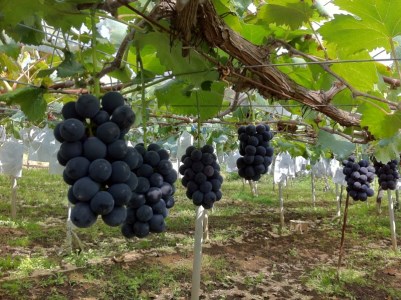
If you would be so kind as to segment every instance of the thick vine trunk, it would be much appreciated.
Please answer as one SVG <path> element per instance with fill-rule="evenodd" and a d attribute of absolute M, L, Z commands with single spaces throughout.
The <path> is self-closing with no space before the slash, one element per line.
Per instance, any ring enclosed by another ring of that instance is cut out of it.
<path fill-rule="evenodd" d="M 330 104 L 325 96 L 324 92 L 309 90 L 298 84 L 291 79 L 285 74 L 273 66 L 251 67 L 249 71 L 252 75 L 252 81 L 249 82 L 248 86 L 258 90 L 260 94 L 266 97 L 274 97 L 278 99 L 287 100 L 292 99 L 326 115 L 343 126 L 360 126 L 360 118 L 346 111 L 341 110 Z M 222 50 L 239 61 L 246 66 L 257 66 L 269 64 L 268 57 L 269 54 L 267 48 L 255 45 L 250 42 L 228 27 L 224 22 L 217 14 L 212 3 L 208 0 L 199 5 L 200 11 L 198 14 L 198 24 L 201 28 L 200 32 L 203 34 L 204 38 L 209 44 Z"/>

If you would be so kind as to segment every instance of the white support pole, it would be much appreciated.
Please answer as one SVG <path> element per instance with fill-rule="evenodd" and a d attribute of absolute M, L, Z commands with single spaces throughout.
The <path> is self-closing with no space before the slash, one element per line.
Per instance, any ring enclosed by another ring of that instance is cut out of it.
<path fill-rule="evenodd" d="M 389 190 L 387 191 L 388 199 L 389 214 L 390 222 L 390 226 L 392 243 L 392 247 L 394 251 L 397 251 L 397 242 L 396 231 L 394 215 L 393 201 L 392 200 L 391 190 Z"/>
<path fill-rule="evenodd" d="M 71 253 L 72 251 L 72 234 L 73 228 L 72 230 L 71 213 L 71 209 L 72 207 L 70 202 L 68 200 L 68 212 L 66 226 L 66 249 L 67 253 Z"/>
<path fill-rule="evenodd" d="M 17 211 L 17 177 L 13 176 L 10 176 L 11 184 L 11 193 L 10 197 L 11 205 L 11 215 L 12 219 L 16 219 Z"/>
<path fill-rule="evenodd" d="M 399 201 L 399 191 L 397 188 L 395 191 L 395 198 L 396 200 L 394 205 L 394 209 L 399 209 L 400 204 Z"/>
<path fill-rule="evenodd" d="M 205 210 L 203 226 L 203 238 L 205 242 L 209 241 L 209 228 L 208 223 L 209 225 L 208 219 L 209 221 L 209 217 L 208 214 L 209 216 L 208 210 Z"/>
<path fill-rule="evenodd" d="M 311 175 L 311 185 L 312 195 L 312 199 L 313 207 L 315 207 L 316 202 L 315 187 L 315 178 L 312 170 Z"/>
<path fill-rule="evenodd" d="M 339 185 L 337 182 L 335 185 L 336 200 L 337 204 L 337 211 L 336 216 L 339 217 L 341 216 L 341 207 L 340 190 Z"/>
<path fill-rule="evenodd" d="M 196 212 L 195 232 L 194 237 L 194 251 L 193 264 L 192 279 L 191 300 L 198 300 L 200 295 L 200 290 L 201 270 L 202 254 L 203 232 L 203 223 L 205 212 L 203 206 L 198 206 Z"/>
<path fill-rule="evenodd" d="M 284 228 L 285 224 L 284 213 L 284 204 L 282 190 L 282 184 L 280 181 L 278 184 L 279 197 L 280 205 L 280 227 L 283 228 Z"/>

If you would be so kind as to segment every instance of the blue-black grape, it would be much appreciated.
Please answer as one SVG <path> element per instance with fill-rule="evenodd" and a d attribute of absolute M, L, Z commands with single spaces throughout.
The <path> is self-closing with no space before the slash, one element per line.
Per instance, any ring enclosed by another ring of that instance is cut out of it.
<path fill-rule="evenodd" d="M 90 207 L 93 212 L 99 215 L 104 215 L 109 213 L 113 210 L 115 203 L 113 197 L 109 192 L 105 191 L 99 191 L 94 195 L 90 201 Z"/>
<path fill-rule="evenodd" d="M 115 206 L 111 212 L 102 216 L 102 221 L 103 219 L 104 223 L 112 227 L 115 227 L 121 225 L 125 220 L 127 215 L 127 211 L 125 206 Z"/>
<path fill-rule="evenodd" d="M 75 105 L 76 112 L 82 117 L 85 118 L 91 118 L 93 117 L 99 112 L 100 108 L 100 103 L 98 99 L 93 95 L 88 94 L 84 94 L 79 97 L 76 102 Z"/>
<path fill-rule="evenodd" d="M 239 148 L 239 152 L 241 156 L 237 160 L 238 175 L 247 180 L 258 181 L 263 174 L 267 173 L 269 167 L 272 161 L 273 149 L 268 142 L 273 138 L 273 134 L 270 130 L 270 126 L 263 124 L 258 124 L 257 126 L 250 124 L 252 125 L 242 126 L 238 129 L 238 139 L 240 143 Z"/>
<path fill-rule="evenodd" d="M 70 216 L 72 223 L 76 226 L 80 228 L 87 228 L 91 226 L 95 223 L 97 219 L 97 215 L 91 210 L 89 203 L 77 202 L 71 210 L 71 214 Z"/>

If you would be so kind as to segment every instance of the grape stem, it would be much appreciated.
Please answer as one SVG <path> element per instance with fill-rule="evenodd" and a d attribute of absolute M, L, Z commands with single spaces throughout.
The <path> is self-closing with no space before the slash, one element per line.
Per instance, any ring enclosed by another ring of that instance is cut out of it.
<path fill-rule="evenodd" d="M 142 114 L 142 119 L 143 137 L 143 141 L 145 148 L 147 145 L 147 128 L 146 124 L 147 122 L 147 111 L 145 94 L 145 90 L 144 71 L 143 64 L 140 53 L 138 44 L 137 46 L 136 44 L 137 65 L 139 68 L 141 76 L 141 100 L 142 106 L 141 110 Z"/>
<path fill-rule="evenodd" d="M 340 270 L 343 256 L 344 250 L 344 246 L 345 234 L 347 219 L 348 210 L 349 202 L 349 193 L 347 193 L 344 211 L 343 222 L 342 229 L 342 233 L 341 237 L 339 255 L 337 269 L 337 280 L 340 281 Z"/>
<path fill-rule="evenodd" d="M 96 27 L 95 16 L 96 12 L 94 8 L 91 11 L 91 26 L 92 34 L 91 38 L 92 44 L 92 59 L 93 65 L 94 93 L 95 96 L 98 97 L 100 96 L 100 80 L 96 75 L 97 64 L 96 41 Z"/>

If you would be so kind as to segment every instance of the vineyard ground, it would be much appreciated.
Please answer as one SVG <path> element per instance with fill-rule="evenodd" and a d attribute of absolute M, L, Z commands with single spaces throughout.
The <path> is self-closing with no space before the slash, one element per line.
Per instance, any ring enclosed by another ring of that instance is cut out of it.
<path fill-rule="evenodd" d="M 210 240 L 205 243 L 203 250 L 202 279 L 202 299 L 401 299 L 401 254 L 392 252 L 386 202 L 383 200 L 383 213 L 377 216 L 374 200 L 370 199 L 368 203 L 352 203 L 349 210 L 349 225 L 346 232 L 345 249 L 340 281 L 335 280 L 341 232 L 341 222 L 334 218 L 336 207 L 333 185 L 331 191 L 323 191 L 324 182 L 317 182 L 316 205 L 313 209 L 309 178 L 298 178 L 284 189 L 286 226 L 280 233 L 277 186 L 274 191 L 271 178 L 263 178 L 258 186 L 259 197 L 251 197 L 250 188 L 232 175 L 227 175 L 223 187 L 224 196 L 209 215 Z M 0 299 L 189 299 L 191 286 L 192 253 L 195 207 L 185 198 L 183 188 L 177 184 L 176 205 L 171 211 L 168 221 L 168 232 L 160 235 L 153 235 L 146 239 L 126 241 L 121 235 L 118 228 L 109 228 L 99 221 L 91 228 L 75 230 L 85 248 L 80 250 L 77 243 L 73 242 L 74 252 L 67 251 L 65 240 L 67 206 L 65 193 L 67 189 L 60 176 L 49 175 L 45 169 L 29 169 L 23 171 L 23 177 L 18 180 L 18 220 L 9 220 L 10 182 L 8 176 L 0 176 Z M 290 219 L 313 222 L 310 231 L 301 233 L 288 230 Z M 397 236 L 401 236 L 401 211 L 396 211 Z"/>

